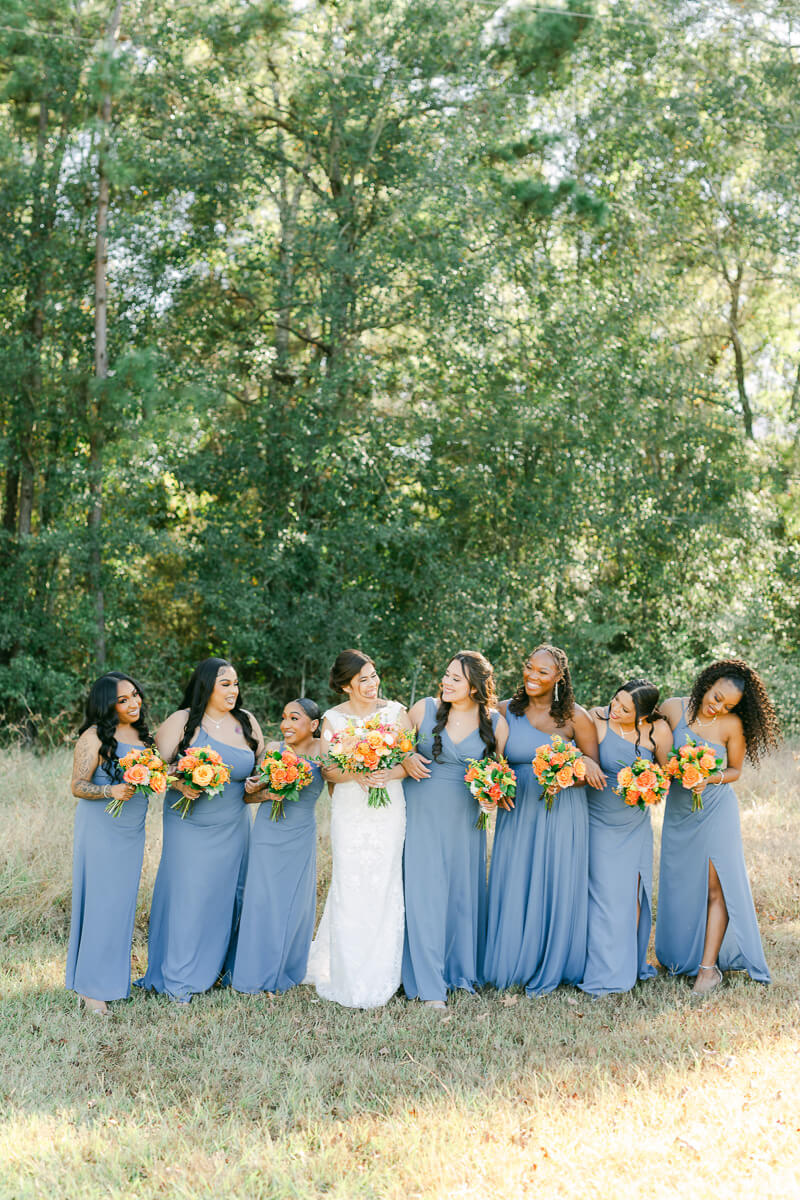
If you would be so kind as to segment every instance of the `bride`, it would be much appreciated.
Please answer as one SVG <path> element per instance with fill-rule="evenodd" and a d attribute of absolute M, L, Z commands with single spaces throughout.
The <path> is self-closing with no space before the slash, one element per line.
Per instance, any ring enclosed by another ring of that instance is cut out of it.
<path fill-rule="evenodd" d="M 385 1004 L 400 987 L 404 932 L 402 859 L 405 831 L 405 803 L 401 781 L 403 765 L 366 775 L 345 774 L 330 762 L 323 766 L 323 776 L 334 785 L 331 808 L 332 879 L 324 910 L 310 953 L 305 983 L 314 983 L 320 996 L 349 1007 L 372 1008 Z M 323 748 L 350 720 L 358 724 L 379 711 L 388 722 L 410 729 L 406 709 L 398 702 L 378 699 L 380 681 L 372 660 L 360 650 L 348 649 L 338 654 L 330 673 L 330 689 L 346 695 L 345 701 L 325 713 L 322 726 Z M 367 806 L 369 787 L 387 786 L 390 802 L 380 809 Z"/>

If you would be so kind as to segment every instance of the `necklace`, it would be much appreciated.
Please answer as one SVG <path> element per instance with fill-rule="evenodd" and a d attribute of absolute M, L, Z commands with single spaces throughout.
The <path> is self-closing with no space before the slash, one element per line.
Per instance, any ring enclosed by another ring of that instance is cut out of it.
<path fill-rule="evenodd" d="M 213 718 L 206 712 L 203 717 L 210 722 L 219 730 L 222 726 L 224 721 L 224 717 L 218 721 Z"/>
<path fill-rule="evenodd" d="M 695 724 L 702 727 L 706 727 L 715 723 L 716 717 L 713 718 L 709 721 L 701 721 L 698 715 L 695 719 Z"/>
<path fill-rule="evenodd" d="M 618 734 L 623 740 L 630 741 L 630 737 L 626 735 L 622 726 L 619 722 L 615 722 L 611 719 L 609 719 L 609 723 L 613 728 L 613 724 L 616 724 L 618 728 Z M 635 732 L 635 726 L 634 729 L 630 732 Z"/>

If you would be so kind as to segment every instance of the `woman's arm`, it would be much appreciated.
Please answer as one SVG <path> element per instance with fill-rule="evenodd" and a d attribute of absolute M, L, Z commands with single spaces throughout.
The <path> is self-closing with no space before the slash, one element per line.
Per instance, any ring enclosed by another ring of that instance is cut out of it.
<path fill-rule="evenodd" d="M 497 747 L 497 754 L 503 755 L 509 734 L 509 727 L 503 715 L 500 715 L 495 728 L 495 735 Z"/>
<path fill-rule="evenodd" d="M 135 790 L 133 786 L 125 783 L 97 785 L 90 781 L 100 762 L 101 742 L 94 728 L 85 731 L 78 740 L 74 753 L 71 789 L 74 796 L 89 800 L 130 799 Z"/>
<path fill-rule="evenodd" d="M 156 746 L 164 761 L 173 766 L 176 759 L 178 747 L 182 739 L 188 717 L 188 710 L 179 710 L 170 715 L 158 728 L 155 735 Z M 187 799 L 196 799 L 201 793 L 201 789 L 191 787 L 180 780 L 170 785 Z"/>
<path fill-rule="evenodd" d="M 418 781 L 430 777 L 431 773 L 429 766 L 431 759 L 424 756 L 417 750 L 408 756 L 402 763 L 404 775 Z M 426 704 L 426 700 L 422 699 L 414 704 L 408 714 L 410 726 L 418 732 L 424 719 Z"/>
<path fill-rule="evenodd" d="M 267 792 L 267 784 L 259 779 L 259 775 L 255 774 L 245 779 L 245 803 L 260 803 L 269 798 L 272 798 L 272 794 Z M 275 741 L 271 741 L 264 749 L 263 746 L 256 759 L 261 758 L 265 750 L 270 752 L 281 749 L 279 743 Z"/>
<path fill-rule="evenodd" d="M 581 751 L 586 767 L 586 782 L 595 789 L 601 789 L 606 785 L 607 777 L 600 767 L 598 761 L 598 747 L 597 732 L 593 721 L 587 711 L 577 704 L 572 719 L 575 743 Z"/>
<path fill-rule="evenodd" d="M 652 729 L 654 745 L 654 756 L 657 763 L 663 767 L 669 759 L 673 743 L 672 729 L 666 720 L 655 720 Z"/>

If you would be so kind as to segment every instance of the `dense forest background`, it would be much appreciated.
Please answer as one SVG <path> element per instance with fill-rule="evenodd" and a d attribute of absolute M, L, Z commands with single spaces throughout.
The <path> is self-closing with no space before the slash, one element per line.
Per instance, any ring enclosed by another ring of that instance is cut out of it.
<path fill-rule="evenodd" d="M 800 3 L 576 0 L 548 5 L 455 0 L 5 0 L 0 25 L 0 705 L 5 725 L 47 743 L 70 732 L 88 681 L 106 665 L 140 676 L 159 712 L 175 702 L 192 663 L 211 652 L 229 656 L 240 671 L 247 704 L 268 720 L 299 690 L 327 702 L 327 669 L 338 648 L 360 644 L 375 656 L 389 693 L 409 698 L 431 689 L 454 649 L 474 645 L 495 661 L 506 692 L 531 644 L 550 638 L 569 650 L 579 699 L 595 702 L 631 673 L 645 672 L 670 692 L 713 656 L 740 652 L 764 672 L 788 729 L 800 730 L 800 169 Z"/>

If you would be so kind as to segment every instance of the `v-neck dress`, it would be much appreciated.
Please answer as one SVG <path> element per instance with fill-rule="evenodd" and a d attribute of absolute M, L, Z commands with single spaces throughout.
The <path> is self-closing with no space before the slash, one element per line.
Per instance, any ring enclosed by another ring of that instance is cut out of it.
<path fill-rule="evenodd" d="M 131 948 L 145 841 L 145 824 L 149 798 L 136 792 L 125 804 L 117 818 L 105 811 L 108 801 L 79 798 L 76 809 L 74 829 L 72 911 L 66 971 L 66 986 L 83 995 L 108 1001 L 126 998 L 130 995 L 131 969 Z M 102 759 L 90 782 L 99 786 L 121 782 L 121 775 L 114 776 Z M 117 743 L 117 757 L 123 757 L 134 745 Z"/>
<path fill-rule="evenodd" d="M 211 745 L 231 769 L 231 777 L 221 793 L 211 796 L 201 792 L 184 819 L 171 805 L 181 796 L 176 790 L 167 791 L 164 801 L 162 854 L 154 888 L 149 930 L 147 973 L 139 985 L 184 1001 L 211 988 L 219 979 L 229 983 L 246 870 L 250 822 L 244 799 L 244 782 L 254 769 L 254 752 L 219 741 L 201 727 L 192 740 L 192 747 Z"/>
<path fill-rule="evenodd" d="M 586 953 L 588 886 L 588 814 L 584 787 L 567 788 L 558 793 L 549 812 L 531 764 L 539 746 L 549 743 L 551 735 L 533 726 L 525 714 L 515 714 L 507 710 L 509 733 L 505 754 L 517 777 L 515 808 L 509 811 L 498 810 L 490 873 L 487 939 L 483 977 L 499 989 L 520 984 L 529 996 L 551 992 L 563 982 L 578 984 L 583 977 Z"/>
<path fill-rule="evenodd" d="M 667 797 L 662 835 L 655 945 L 657 958 L 671 974 L 696 975 L 702 960 L 707 920 L 709 861 L 715 866 L 730 919 L 719 951 L 718 964 L 721 970 L 746 970 L 755 981 L 770 983 L 744 858 L 738 804 L 732 785 L 707 785 L 702 792 L 703 809 L 692 812 L 692 793 L 674 780 Z M 674 744 L 679 747 L 689 740 L 708 743 L 727 761 L 724 746 L 697 735 L 687 724 L 685 702 L 682 715 L 674 731 Z"/>
<path fill-rule="evenodd" d="M 650 810 L 628 805 L 613 791 L 621 768 L 632 764 L 637 758 L 636 746 L 613 730 L 606 721 L 606 730 L 599 747 L 599 764 L 609 779 L 603 790 L 587 789 L 589 825 L 589 873 L 587 959 L 581 989 L 594 996 L 630 990 L 637 981 L 654 977 L 657 971 L 647 960 L 652 908 L 653 842 Z M 652 761 L 653 755 L 648 746 L 640 742 L 638 756 Z"/>
<path fill-rule="evenodd" d="M 480 810 L 464 779 L 469 759 L 482 759 L 487 751 L 477 729 L 456 744 L 443 729 L 441 758 L 430 763 L 430 777 L 420 781 L 406 780 L 406 837 L 404 860 L 406 928 L 401 979 L 407 996 L 425 1001 L 445 1001 L 449 989 L 464 989 L 471 992 L 481 983 L 480 966 L 484 948 L 486 913 L 486 832 L 476 828 Z M 421 753 L 431 759 L 437 700 L 428 696 L 419 732 Z M 495 728 L 499 714 L 494 713 L 491 720 Z"/>

